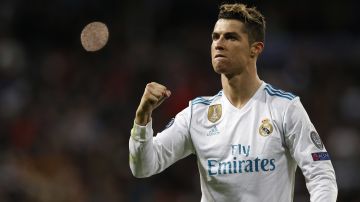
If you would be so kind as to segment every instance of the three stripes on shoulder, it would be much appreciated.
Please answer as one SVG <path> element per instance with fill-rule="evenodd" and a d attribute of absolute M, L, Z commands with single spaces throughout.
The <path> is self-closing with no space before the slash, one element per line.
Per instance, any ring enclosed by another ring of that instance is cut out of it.
<path fill-rule="evenodd" d="M 283 91 L 284 90 L 277 89 L 272 86 L 269 84 L 267 84 L 264 89 L 270 96 L 276 96 L 292 100 L 297 96 L 293 94 L 292 93 Z M 208 99 L 207 99 L 203 97 L 198 97 L 193 100 L 192 101 L 192 105 L 199 104 L 201 104 L 210 105 L 215 98 L 221 96 L 222 96 L 223 92 L 222 89 L 219 93 L 212 97 Z"/>
<path fill-rule="evenodd" d="M 273 96 L 277 96 L 285 98 L 291 100 L 295 98 L 296 96 L 294 94 L 287 92 L 286 92 L 282 90 L 273 88 L 270 84 L 267 84 L 264 89 L 269 95 Z"/>
<path fill-rule="evenodd" d="M 222 96 L 223 92 L 222 89 L 219 93 L 209 99 L 207 99 L 203 97 L 198 97 L 193 100 L 192 101 L 192 105 L 199 104 L 199 103 L 207 105 L 210 105 L 213 100 L 217 97 Z"/>

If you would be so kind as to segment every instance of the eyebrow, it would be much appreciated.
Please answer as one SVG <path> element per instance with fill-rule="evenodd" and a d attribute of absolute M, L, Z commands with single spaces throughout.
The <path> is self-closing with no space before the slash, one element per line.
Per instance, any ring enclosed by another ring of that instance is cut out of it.
<path fill-rule="evenodd" d="M 239 36 L 240 38 L 240 35 L 236 32 L 226 32 L 222 34 L 224 35 L 228 35 L 229 37 L 229 35 L 232 36 Z M 216 32 L 212 32 L 212 36 L 216 35 L 220 35 L 220 33 Z"/>

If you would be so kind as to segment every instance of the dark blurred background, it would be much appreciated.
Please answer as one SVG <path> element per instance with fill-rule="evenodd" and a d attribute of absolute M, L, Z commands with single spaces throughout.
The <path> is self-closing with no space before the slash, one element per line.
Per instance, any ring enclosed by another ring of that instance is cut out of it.
<path fill-rule="evenodd" d="M 156 81 L 167 86 L 174 93 L 153 115 L 155 131 L 162 130 L 168 121 L 187 105 L 189 100 L 201 95 L 215 95 L 221 88 L 219 77 L 212 69 L 210 58 L 211 33 L 216 19 L 220 1 L 190 0 L 120 0 L 116 1 L 78 0 L 23 0 L 0 0 L 0 202 L 112 202 L 119 201 L 142 202 L 165 202 L 169 201 L 199 202 L 201 195 L 195 156 L 191 156 L 175 164 L 162 173 L 146 179 L 136 179 L 131 174 L 128 163 L 128 141 L 135 111 L 147 82 Z M 340 1 L 276 1 L 241 1 L 255 6 L 266 16 L 267 22 L 266 48 L 258 63 L 259 75 L 263 80 L 285 90 L 299 95 L 311 119 L 330 153 L 336 172 L 339 189 L 338 201 L 349 202 L 360 201 L 360 157 L 360 123 L 360 27 L 360 7 L 356 0 Z M 85 25 L 93 21 L 103 21 L 108 25 L 110 33 L 109 43 L 101 50 L 93 53 L 86 52 L 80 45 L 80 32 Z M 309 201 L 304 179 L 298 169 L 294 202 Z"/>

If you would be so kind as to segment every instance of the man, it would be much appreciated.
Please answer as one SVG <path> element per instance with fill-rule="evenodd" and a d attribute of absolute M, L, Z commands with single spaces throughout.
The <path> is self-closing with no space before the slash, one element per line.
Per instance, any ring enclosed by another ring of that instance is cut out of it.
<path fill-rule="evenodd" d="M 178 160 L 194 153 L 197 157 L 201 181 L 202 201 L 207 201 L 286 202 L 293 201 L 295 172 L 298 165 L 306 178 L 306 184 L 312 201 L 320 202 L 329 202 L 336 201 L 337 195 L 337 188 L 334 170 L 327 152 L 321 140 L 302 105 L 299 98 L 290 93 L 276 89 L 258 78 L 256 64 L 257 59 L 264 47 L 265 19 L 255 8 L 248 8 L 242 4 L 225 4 L 220 7 L 220 12 L 212 36 L 211 54 L 214 71 L 221 75 L 222 90 L 216 95 L 212 97 L 200 97 L 190 101 L 189 106 L 179 113 L 165 130 L 153 137 L 151 114 L 171 93 L 166 87 L 157 83 L 148 83 L 136 113 L 134 124 L 129 142 L 131 169 L 135 177 L 147 177 L 162 171 Z"/>

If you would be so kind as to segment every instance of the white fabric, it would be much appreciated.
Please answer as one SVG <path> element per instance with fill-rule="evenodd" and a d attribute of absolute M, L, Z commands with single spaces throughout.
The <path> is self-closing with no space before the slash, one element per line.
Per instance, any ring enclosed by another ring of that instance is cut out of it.
<path fill-rule="evenodd" d="M 245 106 L 240 109 L 233 106 L 222 92 L 212 97 L 197 98 L 191 101 L 188 106 L 176 116 L 172 125 L 154 137 L 151 122 L 144 126 L 134 125 L 129 142 L 130 158 L 130 167 L 135 177 L 147 177 L 162 171 L 175 162 L 193 153 L 197 156 L 201 182 L 202 202 L 220 201 L 273 202 L 288 202 L 293 200 L 295 172 L 298 165 L 305 177 L 312 202 L 329 202 L 336 201 L 337 195 L 337 188 L 334 170 L 330 160 L 313 160 L 312 153 L 327 152 L 320 142 L 314 143 L 310 135 L 316 131 L 298 97 L 280 90 L 275 89 L 270 85 L 264 82 Z M 217 104 L 221 105 L 221 115 L 218 107 L 215 114 L 210 112 L 209 116 L 214 119 L 214 124 L 208 118 L 209 108 Z M 264 130 L 260 133 L 261 124 Z"/>

